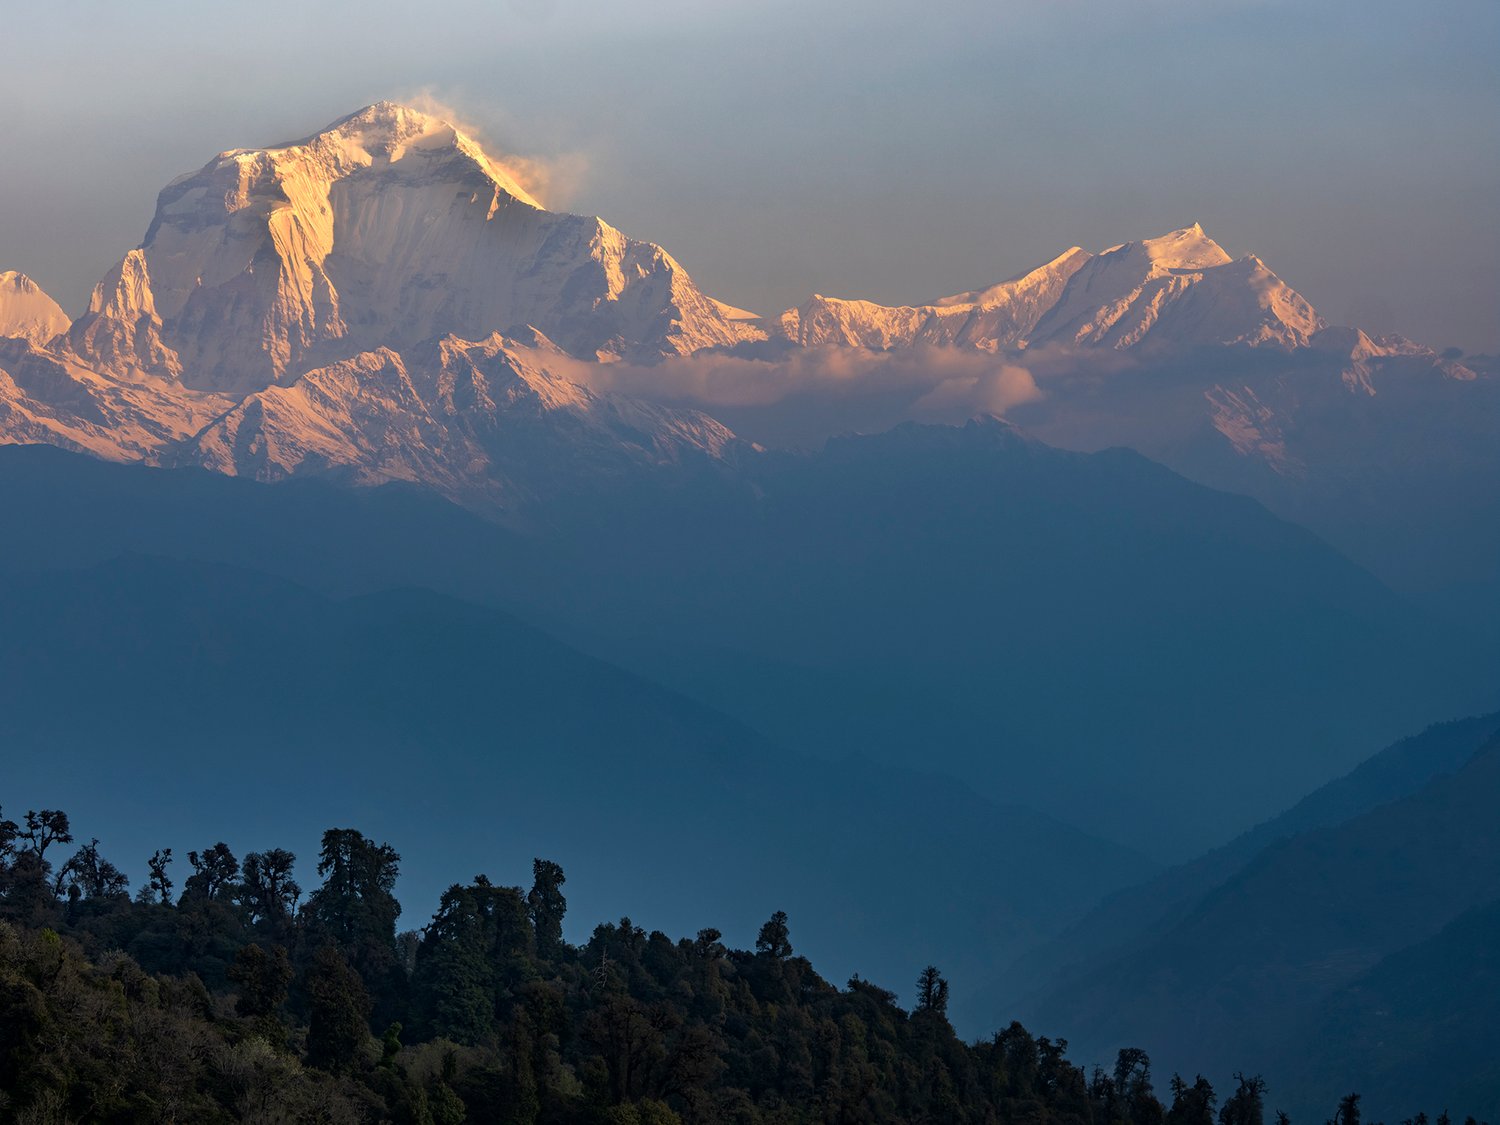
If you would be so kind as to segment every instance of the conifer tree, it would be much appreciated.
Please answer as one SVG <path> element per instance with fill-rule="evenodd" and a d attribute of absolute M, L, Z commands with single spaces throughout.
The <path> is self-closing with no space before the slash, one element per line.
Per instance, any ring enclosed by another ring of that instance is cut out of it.
<path fill-rule="evenodd" d="M 533 921 L 538 956 L 548 960 L 555 960 L 563 952 L 563 935 L 562 926 L 567 904 L 560 888 L 566 882 L 562 867 L 554 862 L 538 858 L 533 861 L 534 880 L 532 889 L 527 896 L 527 905 Z"/>
<path fill-rule="evenodd" d="M 307 1060 L 310 1065 L 335 1074 L 348 1074 L 360 1068 L 365 1045 L 371 1039 L 367 1023 L 372 1007 L 369 997 L 359 976 L 335 947 L 325 944 L 316 950 L 307 974 L 305 986 L 309 1001 L 309 1020 L 307 1038 Z"/>

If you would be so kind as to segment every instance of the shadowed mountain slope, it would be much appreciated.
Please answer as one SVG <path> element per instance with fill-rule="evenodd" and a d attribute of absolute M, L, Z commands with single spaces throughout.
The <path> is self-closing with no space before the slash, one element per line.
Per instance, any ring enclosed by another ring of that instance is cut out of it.
<path fill-rule="evenodd" d="M 1291 808 L 1191 862 L 1169 868 L 1146 883 L 1117 892 L 1065 932 L 1011 965 L 993 987 L 970 999 L 968 1009 L 976 1018 L 1020 1007 L 1046 1012 L 1051 996 L 1064 988 L 1066 982 L 1116 960 L 1127 951 L 1143 948 L 1182 922 L 1208 893 L 1248 865 L 1267 847 L 1304 832 L 1340 825 L 1379 806 L 1413 794 L 1435 778 L 1459 770 L 1500 728 L 1500 712 L 1436 725 L 1389 746 L 1347 774 L 1318 788 Z"/>
<path fill-rule="evenodd" d="M 1325 1103 L 1328 1091 L 1345 1087 L 1363 1092 L 1366 1110 L 1388 1121 L 1422 1112 L 1421 1105 L 1456 1107 L 1484 1122 L 1500 1118 L 1500 1059 L 1494 1051 L 1495 1012 L 1500 1005 L 1500 899 L 1467 910 L 1429 939 L 1387 956 L 1369 971 L 1326 999 L 1308 1031 L 1290 1043 L 1279 1069 L 1288 1104 L 1315 1107 Z"/>
<path fill-rule="evenodd" d="M 1307 1084 L 1330 1078 L 1346 1042 L 1319 1033 L 1373 995 L 1357 983 L 1369 972 L 1380 986 L 1382 961 L 1437 937 L 1449 922 L 1500 897 L 1500 740 L 1493 736 L 1458 771 L 1438 776 L 1415 793 L 1333 827 L 1314 829 L 1276 843 L 1198 901 L 1186 916 L 1150 943 L 1075 979 L 1049 997 L 1044 1009 L 1085 1057 L 1111 1057 L 1114 1047 L 1135 1042 L 1154 1042 L 1159 1064 L 1188 1073 L 1222 1074 L 1234 1066 L 1268 1074 L 1299 1055 Z M 1393 1070 L 1381 1079 L 1388 1093 L 1407 1083 L 1413 1096 L 1431 1088 L 1423 1051 L 1382 1055 Z M 1419 950 L 1398 957 L 1389 985 L 1448 972 Z M 1486 963 L 1453 967 L 1444 988 L 1491 988 Z M 1412 1036 L 1453 1034 L 1431 1004 L 1424 1018 L 1401 1032 Z M 1305 1088 L 1304 1113 L 1341 1095 L 1338 1090 Z"/>

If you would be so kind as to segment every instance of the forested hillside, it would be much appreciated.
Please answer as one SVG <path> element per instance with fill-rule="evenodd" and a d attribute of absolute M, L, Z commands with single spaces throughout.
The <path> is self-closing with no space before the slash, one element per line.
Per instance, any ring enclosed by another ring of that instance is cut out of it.
<path fill-rule="evenodd" d="M 553 862 L 537 859 L 531 889 L 496 885 L 481 875 L 449 889 L 422 930 L 398 930 L 398 852 L 347 828 L 325 832 L 316 869 L 321 883 L 304 896 L 292 854 L 279 848 L 237 857 L 222 843 L 188 853 L 186 865 L 160 850 L 134 899 L 122 874 L 91 839 L 62 858 L 74 835 L 66 813 L 41 809 L 0 824 L 0 1120 L 31 1123 L 71 1121 L 576 1122 L 1108 1122 L 1114 1125 L 1210 1125 L 1218 1101 L 1207 1081 L 1171 1079 L 1165 1101 L 1154 1091 L 1146 1052 L 1123 1050 L 1112 1069 L 1087 1071 L 1066 1057 L 1066 1046 L 1013 1024 L 980 1043 L 962 1043 L 947 1020 L 948 984 L 936 967 L 922 972 L 913 1011 L 899 1009 L 891 992 L 856 977 L 839 989 L 795 952 L 790 921 L 778 911 L 761 927 L 754 952 L 728 949 L 711 927 L 678 941 L 622 920 L 598 926 L 581 947 L 563 940 L 565 872 Z M 1262 1078 L 1239 1076 L 1217 1112 L 1220 1125 L 1256 1125 L 1269 1102 Z M 1340 1112 L 1341 1125 L 1357 1124 L 1350 1102 Z"/>

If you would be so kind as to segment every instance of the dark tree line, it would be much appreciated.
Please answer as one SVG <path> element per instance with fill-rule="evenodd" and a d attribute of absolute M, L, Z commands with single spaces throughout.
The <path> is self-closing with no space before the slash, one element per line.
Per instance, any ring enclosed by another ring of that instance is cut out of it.
<path fill-rule="evenodd" d="M 483 1122 L 661 1125 L 679 1122 L 911 1122 L 1097 1125 L 1266 1125 L 1266 1083 L 1242 1074 L 1221 1105 L 1207 1080 L 1171 1079 L 1169 1103 L 1157 1097 L 1146 1052 L 1123 1050 L 1112 1070 L 1087 1073 L 1066 1058 L 1066 1043 L 1035 1036 L 1016 1023 L 981 1043 L 961 1042 L 947 1020 L 948 984 L 935 966 L 920 973 L 914 1010 L 903 1011 L 892 993 L 856 977 L 840 990 L 794 952 L 788 917 L 777 911 L 761 928 L 753 952 L 729 949 L 712 928 L 677 942 L 623 920 L 598 926 L 582 947 L 564 941 L 565 875 L 555 862 L 535 860 L 531 889 L 495 885 L 483 876 L 448 889 L 422 930 L 398 932 L 398 853 L 347 828 L 325 832 L 317 863 L 320 884 L 306 896 L 293 874 L 295 856 L 281 848 L 237 858 L 223 842 L 192 853 L 179 895 L 168 848 L 148 859 L 149 878 L 132 900 L 125 877 L 89 841 L 61 860 L 59 850 L 74 841 L 66 814 L 44 809 L 16 822 L 0 817 L 0 1122 L 386 1122 L 425 1125 Z M 1328 1125 L 1360 1125 L 1358 1097 L 1350 1095 Z"/>

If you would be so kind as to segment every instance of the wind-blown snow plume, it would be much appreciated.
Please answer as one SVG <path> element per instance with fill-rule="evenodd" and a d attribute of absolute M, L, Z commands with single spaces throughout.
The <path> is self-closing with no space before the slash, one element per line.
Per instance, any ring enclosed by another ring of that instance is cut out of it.
<path fill-rule="evenodd" d="M 565 209 L 579 194 L 591 167 L 588 155 L 580 151 L 567 151 L 544 155 L 516 153 L 495 142 L 495 132 L 429 88 L 423 88 L 403 100 L 403 104 L 424 114 L 443 120 L 481 145 L 492 162 L 503 167 L 529 195 L 550 210 Z M 484 117 L 493 119 L 499 111 L 487 109 Z"/>

